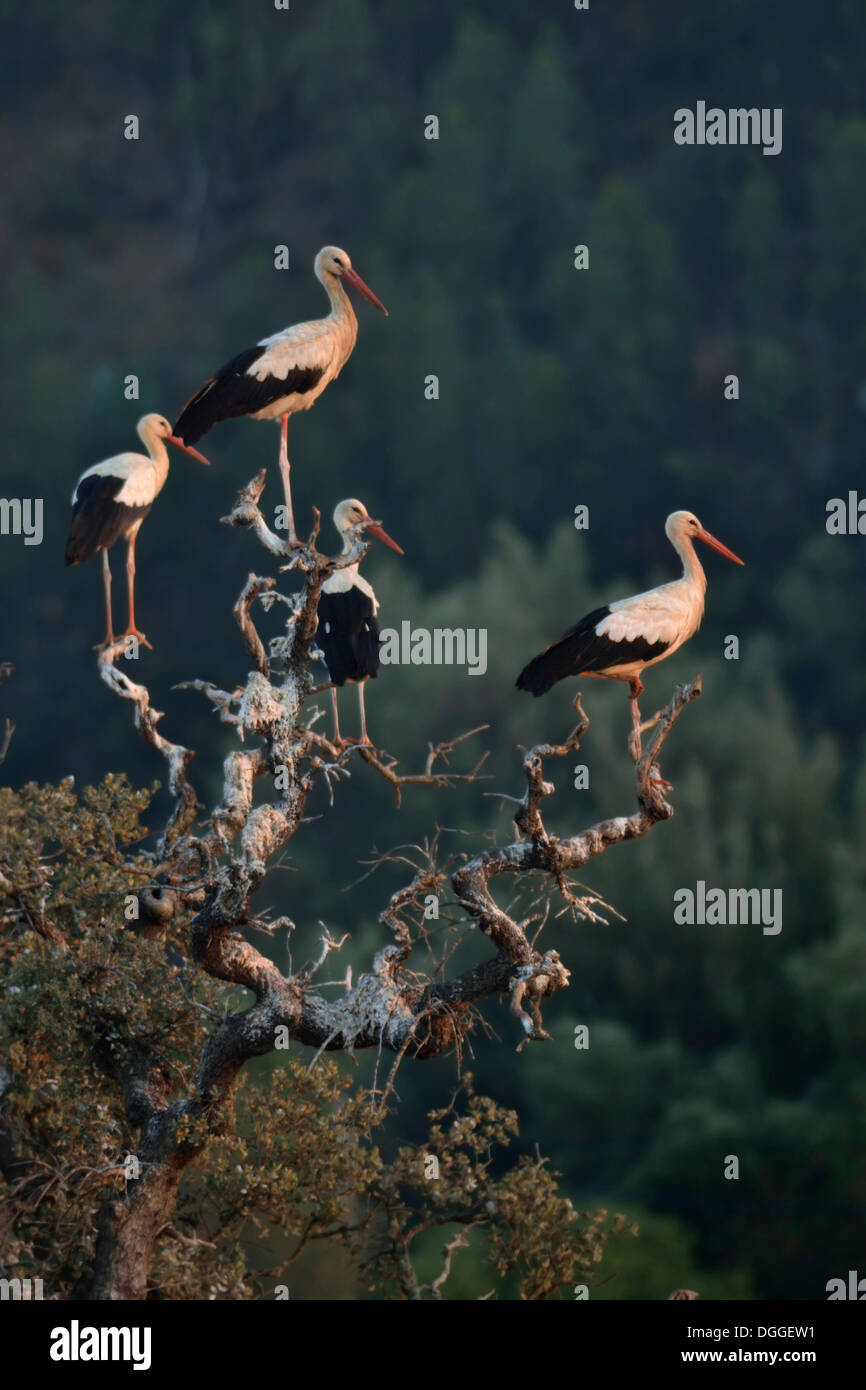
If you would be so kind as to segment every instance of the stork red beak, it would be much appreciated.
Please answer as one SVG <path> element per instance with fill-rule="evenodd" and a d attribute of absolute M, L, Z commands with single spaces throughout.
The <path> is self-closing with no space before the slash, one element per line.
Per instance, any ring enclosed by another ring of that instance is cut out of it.
<path fill-rule="evenodd" d="M 342 279 L 363 296 L 381 312 L 386 316 L 389 316 L 389 312 L 378 298 L 366 284 L 353 268 L 347 268 L 342 271 Z"/>
<path fill-rule="evenodd" d="M 194 448 L 188 445 L 178 437 L 174 435 L 167 435 L 167 441 L 184 451 L 202 463 L 206 465 L 210 466 L 210 461 Z"/>
<path fill-rule="evenodd" d="M 695 532 L 695 538 L 700 540 L 708 545 L 730 560 L 742 566 L 745 563 L 741 559 L 707 531 L 702 528 Z"/>
<path fill-rule="evenodd" d="M 401 555 L 405 554 L 401 547 L 387 534 L 382 527 L 373 521 L 370 521 L 364 524 L 366 532 L 379 540 Z"/>

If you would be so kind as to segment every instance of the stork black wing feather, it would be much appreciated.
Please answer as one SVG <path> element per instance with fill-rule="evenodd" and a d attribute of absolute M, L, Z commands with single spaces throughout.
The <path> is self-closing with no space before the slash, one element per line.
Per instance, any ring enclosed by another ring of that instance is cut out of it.
<path fill-rule="evenodd" d="M 69 566 L 89 561 L 100 548 L 108 549 L 149 513 L 150 505 L 132 506 L 116 502 L 116 497 L 127 479 L 113 475 L 95 474 L 83 478 L 77 487 L 69 535 L 65 555 L 65 564 Z"/>
<path fill-rule="evenodd" d="M 581 673 L 600 672 L 613 666 L 635 661 L 649 661 L 666 651 L 669 643 L 662 641 L 652 642 L 640 637 L 625 641 L 614 641 L 596 632 L 596 628 L 611 612 L 610 606 L 605 606 L 590 613 L 525 666 L 516 680 L 516 687 L 538 696 L 547 693 L 558 680 Z"/>
<path fill-rule="evenodd" d="M 285 396 L 311 390 L 322 377 L 323 367 L 297 367 L 290 370 L 285 377 L 266 376 L 261 381 L 248 370 L 267 351 L 267 344 L 260 344 L 243 351 L 228 362 L 194 394 L 184 407 L 174 426 L 173 433 L 187 444 L 195 444 L 220 420 L 251 415 Z"/>
<path fill-rule="evenodd" d="M 342 686 L 346 680 L 356 681 L 368 677 L 376 677 L 380 664 L 379 648 L 380 626 L 374 612 L 373 604 L 368 595 L 354 585 L 343 592 L 323 593 L 319 601 L 317 643 L 323 652 L 331 679 L 335 685 Z"/>

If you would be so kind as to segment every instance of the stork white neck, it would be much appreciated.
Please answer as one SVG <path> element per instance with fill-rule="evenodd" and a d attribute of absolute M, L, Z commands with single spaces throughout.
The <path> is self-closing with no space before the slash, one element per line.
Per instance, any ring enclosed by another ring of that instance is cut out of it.
<path fill-rule="evenodd" d="M 319 278 L 328 296 L 331 306 L 331 318 L 338 321 L 345 321 L 356 328 L 357 322 L 353 307 L 340 278 L 324 269 Z"/>
<path fill-rule="evenodd" d="M 157 430 L 155 424 L 151 421 L 146 420 L 138 423 L 137 431 L 148 452 L 153 464 L 161 488 L 167 478 L 169 470 L 169 457 L 164 438 Z"/>
<path fill-rule="evenodd" d="M 692 538 L 688 534 L 672 536 L 671 541 L 683 564 L 683 580 L 703 594 L 706 590 L 707 584 L 705 572 L 697 556 Z"/>

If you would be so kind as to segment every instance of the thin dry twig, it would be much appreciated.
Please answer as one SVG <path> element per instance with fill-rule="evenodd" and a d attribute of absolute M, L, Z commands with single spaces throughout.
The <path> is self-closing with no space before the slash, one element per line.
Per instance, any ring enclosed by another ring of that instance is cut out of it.
<path fill-rule="evenodd" d="M 448 788 L 458 783 L 471 783 L 480 780 L 480 773 L 489 756 L 489 752 L 484 752 L 468 773 L 456 773 L 449 771 L 435 771 L 435 764 L 441 759 L 447 766 L 449 756 L 455 748 L 470 738 L 488 729 L 490 725 L 481 725 L 449 740 L 445 740 L 435 745 L 429 743 L 424 772 L 417 774 L 400 774 L 395 771 L 399 763 L 396 758 L 368 745 L 355 745 L 366 763 L 371 766 L 395 788 L 397 807 L 402 804 L 402 788 L 409 785 L 425 785 L 441 788 Z"/>

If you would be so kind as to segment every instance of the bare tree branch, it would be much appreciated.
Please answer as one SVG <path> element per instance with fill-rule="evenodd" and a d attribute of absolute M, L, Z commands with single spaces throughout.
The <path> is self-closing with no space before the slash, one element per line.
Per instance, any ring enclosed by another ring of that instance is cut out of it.
<path fill-rule="evenodd" d="M 183 835 L 192 823 L 201 806 L 196 794 L 186 775 L 187 768 L 194 755 L 193 751 L 165 739 L 157 730 L 157 723 L 164 716 L 151 707 L 149 694 L 145 686 L 134 682 L 116 666 L 117 660 L 127 652 L 129 639 L 122 638 L 100 651 L 98 662 L 99 676 L 115 694 L 135 704 L 135 726 L 148 744 L 164 757 L 168 766 L 169 789 L 176 801 L 165 830 L 163 842 L 165 847 L 179 835 Z"/>
<path fill-rule="evenodd" d="M 288 558 L 290 552 L 285 542 L 267 526 L 257 504 L 266 484 L 267 470 L 263 468 L 259 473 L 247 486 L 239 492 L 232 511 L 226 516 L 220 518 L 221 524 L 251 528 L 262 545 L 271 553 L 282 558 Z"/>
<path fill-rule="evenodd" d="M 443 1248 L 443 1263 L 441 1271 L 431 1285 L 431 1291 L 434 1299 L 441 1300 L 443 1296 L 442 1291 L 450 1275 L 453 1256 L 458 1248 L 468 1248 L 468 1242 L 464 1231 L 459 1231 Z"/>
<path fill-rule="evenodd" d="M 396 772 L 397 760 L 366 745 L 357 745 L 363 760 L 395 787 L 397 807 L 402 804 L 401 788 L 410 785 L 427 785 L 439 788 L 448 788 L 460 782 L 476 782 L 489 755 L 486 751 L 468 773 L 455 773 L 448 771 L 435 771 L 435 764 L 441 759 L 447 766 L 448 756 L 459 745 L 468 739 L 488 729 L 489 725 L 481 725 L 454 738 L 435 745 L 428 745 L 428 753 L 423 774 L 400 774 Z"/>
<path fill-rule="evenodd" d="M 204 828 L 193 831 L 200 804 L 186 774 L 192 751 L 161 736 L 147 689 L 118 668 L 126 638 L 102 652 L 98 673 L 115 695 L 134 704 L 136 729 L 166 762 L 174 801 L 147 896 L 148 934 L 159 935 L 181 900 L 194 910 L 188 933 L 196 965 L 216 979 L 246 988 L 254 996 L 249 1006 L 216 1021 L 199 1058 L 191 1091 L 173 1100 L 162 1061 L 144 1045 L 123 1079 L 129 1118 L 141 1127 L 142 1177 L 121 1200 L 113 1198 L 103 1212 L 93 1297 L 140 1297 L 147 1253 L 159 1228 L 170 1220 L 180 1175 L 213 1132 L 246 1060 L 273 1050 L 279 1033 L 322 1052 L 371 1048 L 392 1053 L 394 1062 L 379 1103 L 388 1097 L 401 1059 L 434 1057 L 461 1047 L 478 1020 L 478 1002 L 496 993 L 507 999 L 525 1043 L 545 1039 L 542 1002 L 569 984 L 569 971 L 554 950 L 537 950 L 538 915 L 521 921 L 496 902 L 491 887 L 499 877 L 539 876 L 577 917 L 592 917 L 597 898 L 576 893 L 568 876 L 619 843 L 641 837 L 672 813 L 656 760 L 683 709 L 700 691 L 700 680 L 678 688 L 655 722 L 645 754 L 635 769 L 637 810 L 561 838 L 546 831 L 540 808 L 555 788 L 545 777 L 545 759 L 566 757 L 578 749 L 590 725 L 577 696 L 578 723 L 562 744 L 539 743 L 523 756 L 525 789 L 516 806 L 514 839 L 439 867 L 434 844 L 423 850 L 406 884 L 393 893 L 378 920 L 391 937 L 354 984 L 350 972 L 338 997 L 325 999 L 315 971 L 341 943 L 326 929 L 319 961 L 286 975 L 245 937 L 243 929 L 262 925 L 250 903 L 275 861 L 304 823 L 308 797 L 320 779 L 332 794 L 336 779 L 364 763 L 394 786 L 398 801 L 408 785 L 442 788 L 478 781 L 486 754 L 466 771 L 451 770 L 450 758 L 486 725 L 429 747 L 422 773 L 403 774 L 391 755 L 366 745 L 335 746 L 317 730 L 318 711 L 305 716 L 304 704 L 315 688 L 312 667 L 321 585 L 334 570 L 363 558 L 368 544 L 359 533 L 347 555 L 330 557 L 317 550 L 318 512 L 308 541 L 291 550 L 265 523 L 258 506 L 264 485 L 264 472 L 242 489 L 225 523 L 250 528 L 268 553 L 287 561 L 281 571 L 301 580 L 299 590 L 284 599 L 273 579 L 249 575 L 233 611 L 252 667 L 244 685 L 229 693 L 200 678 L 183 684 L 202 693 L 245 742 L 224 760 L 222 793 Z M 448 974 L 457 923 L 448 924 L 445 950 L 432 973 L 420 961 L 410 970 L 413 953 L 433 954 L 423 905 L 432 896 L 441 902 L 449 878 L 459 919 L 491 940 L 490 957 L 458 974 Z M 286 604 L 286 631 L 266 651 L 252 616 L 257 599 L 270 609 L 279 597 Z M 445 1246 L 443 1270 L 432 1289 L 439 1298 L 458 1239 Z M 405 1294 L 419 1297 L 417 1279 L 405 1269 Z"/>
<path fill-rule="evenodd" d="M 456 977 L 431 980 L 404 968 L 421 934 L 406 921 L 405 912 L 421 895 L 440 891 L 442 876 L 433 865 L 420 870 L 391 899 L 380 920 L 394 934 L 395 944 L 378 951 L 372 970 L 340 999 L 323 1000 L 310 975 L 287 978 L 236 931 L 250 922 L 249 902 L 275 857 L 298 830 L 315 778 L 345 770 L 353 751 L 397 789 L 420 784 L 443 788 L 478 779 L 484 756 L 467 772 L 453 772 L 446 764 L 456 748 L 481 728 L 429 747 L 423 774 L 402 774 L 392 756 L 365 746 L 336 747 L 302 719 L 301 705 L 313 686 L 310 668 L 321 584 L 339 561 L 316 551 L 314 537 L 293 556 L 293 566 L 305 575 L 303 587 L 291 609 L 281 659 L 286 674 L 276 684 L 250 612 L 256 597 L 272 591 L 273 581 L 250 575 L 234 610 L 247 650 L 256 664 L 244 687 L 230 694 L 200 680 L 184 684 L 203 691 L 224 718 L 260 742 L 254 749 L 230 753 L 225 762 L 223 796 L 211 816 L 211 831 L 200 838 L 187 834 L 198 803 L 184 776 L 191 752 L 159 736 L 147 691 L 115 668 L 120 643 L 100 657 L 100 674 L 119 695 L 136 703 L 136 725 L 150 744 L 166 758 L 177 803 L 172 823 L 183 836 L 175 845 L 164 881 L 178 889 L 204 881 L 204 901 L 191 926 L 195 960 L 214 977 L 251 988 L 257 1001 L 246 1014 L 233 1016 L 215 1035 L 199 1069 L 203 1089 L 256 1053 L 270 1049 L 275 1027 L 287 1028 L 291 1036 L 323 1050 L 383 1046 L 396 1053 L 431 1056 L 459 1043 L 462 1031 L 471 1026 L 471 1004 L 494 992 L 506 994 L 528 1040 L 547 1037 L 541 1022 L 541 1000 L 567 985 L 570 974 L 555 952 L 538 953 L 528 940 L 526 922 L 517 921 L 496 903 L 490 885 L 500 875 L 544 874 L 578 915 L 591 916 L 596 898 L 574 895 L 567 876 L 616 844 L 642 836 L 673 813 L 662 792 L 656 759 L 684 706 L 700 692 L 700 680 L 678 688 L 657 719 L 653 735 L 636 770 L 637 812 L 599 823 L 565 840 L 547 833 L 540 806 L 555 788 L 544 776 L 544 760 L 576 752 L 590 724 L 577 696 L 578 723 L 563 744 L 538 744 L 523 757 L 526 788 L 515 815 L 516 840 L 488 848 L 459 864 L 451 878 L 457 904 L 496 948 L 494 957 Z M 264 483 L 261 475 L 241 491 L 230 518 L 261 533 L 257 503 Z M 263 776 L 274 780 L 275 798 L 254 806 L 254 782 Z"/>
<path fill-rule="evenodd" d="M 268 670 L 268 659 L 263 645 L 250 616 L 250 610 L 253 603 L 263 590 L 272 588 L 276 582 L 272 577 L 261 578 L 251 574 L 234 608 L 234 615 L 245 641 L 249 653 L 257 669 L 262 675 L 267 676 Z"/>

